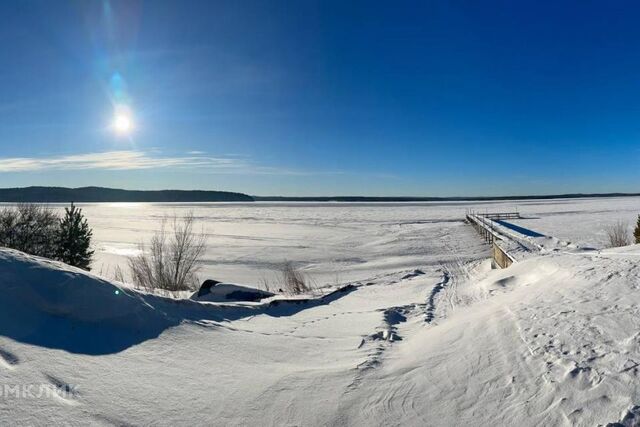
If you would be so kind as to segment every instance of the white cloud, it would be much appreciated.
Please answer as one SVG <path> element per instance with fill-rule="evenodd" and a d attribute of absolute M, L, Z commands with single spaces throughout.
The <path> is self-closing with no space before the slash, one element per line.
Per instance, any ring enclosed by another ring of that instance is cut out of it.
<path fill-rule="evenodd" d="M 310 176 L 323 176 L 345 175 L 340 171 L 319 171 L 309 170 L 305 171 L 253 164 L 250 160 L 236 156 L 222 157 L 213 157 L 203 152 L 197 151 L 189 151 L 185 155 L 171 156 L 163 156 L 158 149 L 148 151 L 126 150 L 47 157 L 22 157 L 0 158 L 0 173 L 10 173 L 43 171 L 104 170 L 120 171 L 133 170 L 174 169 L 185 169 L 202 173 L 213 174 L 277 175 Z"/>
<path fill-rule="evenodd" d="M 128 150 L 116 151 L 39 158 L 31 157 L 0 158 L 0 172 L 17 172 L 51 170 L 88 170 L 92 169 L 113 170 L 134 170 L 164 168 L 210 168 L 213 172 L 217 172 L 245 170 L 251 166 L 245 161 L 232 158 L 219 158 L 202 155 L 174 156 L 170 157 L 147 153 L 142 151 Z"/>

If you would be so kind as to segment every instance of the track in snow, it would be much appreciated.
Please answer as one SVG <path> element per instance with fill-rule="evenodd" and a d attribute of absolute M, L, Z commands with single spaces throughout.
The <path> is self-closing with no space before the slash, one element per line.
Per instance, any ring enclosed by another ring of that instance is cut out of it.
<path fill-rule="evenodd" d="M 427 302 L 426 313 L 426 317 L 425 319 L 426 323 L 430 323 L 434 320 L 435 316 L 436 306 L 436 299 L 438 295 L 446 287 L 450 280 L 450 276 L 449 272 L 445 269 L 443 273 L 443 277 L 441 281 L 435 285 L 430 294 Z"/>

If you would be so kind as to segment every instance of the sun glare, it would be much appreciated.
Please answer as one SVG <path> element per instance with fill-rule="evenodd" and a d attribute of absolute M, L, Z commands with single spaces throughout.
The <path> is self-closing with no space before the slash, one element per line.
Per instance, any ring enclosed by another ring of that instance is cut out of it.
<path fill-rule="evenodd" d="M 114 123 L 114 128 L 117 133 L 122 135 L 129 134 L 133 128 L 133 124 L 130 116 L 120 113 L 115 116 Z"/>
<path fill-rule="evenodd" d="M 117 135 L 124 136 L 131 134 L 134 129 L 134 123 L 130 108 L 124 105 L 120 105 L 115 108 L 113 120 L 112 125 L 112 129 Z"/>

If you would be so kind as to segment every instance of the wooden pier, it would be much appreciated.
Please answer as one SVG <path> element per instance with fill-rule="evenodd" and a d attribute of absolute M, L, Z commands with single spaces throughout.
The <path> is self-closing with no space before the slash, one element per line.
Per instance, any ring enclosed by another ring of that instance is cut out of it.
<path fill-rule="evenodd" d="M 505 236 L 499 233 L 496 229 L 493 222 L 494 220 L 511 219 L 517 219 L 521 218 L 519 212 L 490 212 L 480 213 L 469 211 L 466 216 L 467 222 L 473 226 L 476 230 L 484 239 L 488 243 L 492 245 L 492 256 L 494 264 L 501 268 L 508 268 L 515 260 L 498 242 L 505 240 Z"/>
<path fill-rule="evenodd" d="M 493 220 L 512 219 L 520 219 L 521 217 L 518 211 L 514 211 L 516 212 L 498 212 L 480 213 L 476 213 L 476 215 L 481 216 L 485 218 Z"/>

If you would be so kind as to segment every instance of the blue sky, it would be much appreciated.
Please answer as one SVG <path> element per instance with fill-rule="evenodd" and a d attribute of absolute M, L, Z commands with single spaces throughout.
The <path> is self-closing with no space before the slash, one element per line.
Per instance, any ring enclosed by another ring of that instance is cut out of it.
<path fill-rule="evenodd" d="M 159 1 L 0 1 L 0 186 L 53 185 L 75 186 L 96 185 L 136 189 L 221 189 L 261 195 L 499 195 L 579 192 L 640 191 L 640 47 L 639 5 L 633 2 L 447 1 Z M 131 132 L 116 132 L 112 122 L 122 110 L 133 124 Z"/>

